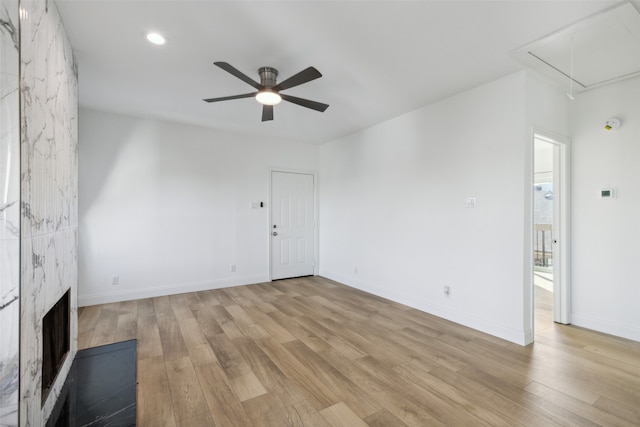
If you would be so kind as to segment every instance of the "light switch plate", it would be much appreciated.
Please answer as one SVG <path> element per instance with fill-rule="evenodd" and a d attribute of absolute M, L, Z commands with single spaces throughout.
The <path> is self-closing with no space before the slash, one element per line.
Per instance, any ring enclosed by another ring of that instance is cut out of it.
<path fill-rule="evenodd" d="M 476 197 L 467 197 L 465 203 L 465 207 L 468 208 L 475 208 L 477 202 Z"/>

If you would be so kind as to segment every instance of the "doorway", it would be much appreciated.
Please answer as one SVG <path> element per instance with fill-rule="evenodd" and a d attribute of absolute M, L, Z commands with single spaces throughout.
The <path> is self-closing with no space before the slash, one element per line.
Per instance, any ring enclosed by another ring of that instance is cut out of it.
<path fill-rule="evenodd" d="M 566 324 L 570 323 L 569 274 L 569 185 L 568 140 L 534 132 L 533 222 L 533 297 L 535 326 L 537 330 L 543 330 L 552 326 L 553 322 Z"/>
<path fill-rule="evenodd" d="M 271 279 L 275 280 L 296 277 L 314 275 L 316 263 L 316 208 L 315 175 L 310 173 L 271 171 L 271 178 L 270 244 L 271 258 Z"/>

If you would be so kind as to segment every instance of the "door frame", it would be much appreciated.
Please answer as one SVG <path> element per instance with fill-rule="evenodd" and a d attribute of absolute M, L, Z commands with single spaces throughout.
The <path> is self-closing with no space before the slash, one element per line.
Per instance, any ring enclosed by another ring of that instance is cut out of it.
<path fill-rule="evenodd" d="M 558 323 L 567 324 L 571 322 L 570 316 L 571 312 L 570 251 L 570 139 L 542 129 L 534 127 L 531 133 L 531 149 L 534 150 L 536 138 L 554 145 L 553 167 L 554 217 L 553 221 L 555 229 L 552 236 L 553 242 L 554 271 L 553 320 Z M 535 302 L 533 276 L 534 272 L 532 244 L 531 243 L 529 267 L 531 311 L 531 330 L 534 331 L 535 325 Z M 532 152 L 532 165 L 529 188 L 531 200 L 530 207 L 533 212 L 533 189 L 535 166 L 535 158 Z M 529 217 L 530 243 L 533 242 L 534 228 L 533 213 Z M 536 336 L 533 332 L 532 340 Z"/>
<path fill-rule="evenodd" d="M 268 216 L 267 233 L 269 268 L 269 280 L 273 281 L 272 266 L 273 259 L 271 239 L 272 225 L 272 198 L 273 172 L 313 175 L 314 184 L 313 189 L 314 191 L 313 197 L 314 203 L 314 221 L 315 225 L 314 230 L 314 252 L 313 263 L 314 261 L 313 272 L 314 276 L 319 274 L 319 211 L 318 176 L 318 172 L 309 170 L 296 169 L 277 167 L 269 167 L 268 206 Z"/>

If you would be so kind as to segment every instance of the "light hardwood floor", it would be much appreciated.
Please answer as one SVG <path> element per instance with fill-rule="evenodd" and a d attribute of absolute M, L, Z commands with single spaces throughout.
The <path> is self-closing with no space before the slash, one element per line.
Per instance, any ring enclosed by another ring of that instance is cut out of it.
<path fill-rule="evenodd" d="M 569 326 L 561 326 L 544 319 L 544 306 L 550 296 L 539 291 L 538 331 L 534 345 L 522 347 L 320 277 L 312 277 L 87 307 L 79 309 L 79 348 L 85 348 L 136 338 L 138 342 L 138 426 L 242 426 L 347 426 L 554 426 L 640 426 L 640 343 Z"/>

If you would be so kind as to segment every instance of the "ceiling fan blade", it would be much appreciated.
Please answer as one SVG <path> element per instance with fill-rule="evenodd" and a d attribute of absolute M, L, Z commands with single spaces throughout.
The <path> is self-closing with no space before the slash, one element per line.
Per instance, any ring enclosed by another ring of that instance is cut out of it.
<path fill-rule="evenodd" d="M 252 92 L 254 93 L 249 93 L 245 94 L 230 96 L 215 98 L 203 99 L 203 101 L 208 102 L 216 102 L 230 100 L 245 98 L 254 97 L 257 95 L 257 92 Z"/>
<path fill-rule="evenodd" d="M 214 64 L 250 85 L 259 90 L 263 87 L 260 84 L 249 77 L 231 65 L 225 62 L 214 62 Z"/>
<path fill-rule="evenodd" d="M 263 105 L 262 121 L 268 121 L 273 120 L 273 105 Z"/>
<path fill-rule="evenodd" d="M 296 74 L 277 85 L 273 89 L 277 91 L 283 90 L 303 84 L 316 79 L 322 77 L 322 75 L 318 70 L 313 67 L 309 67 L 304 70 Z"/>
<path fill-rule="evenodd" d="M 329 106 L 328 104 L 318 103 L 320 102 L 313 101 L 284 94 L 280 93 L 282 99 L 304 107 L 312 109 L 317 111 L 324 112 Z"/>

